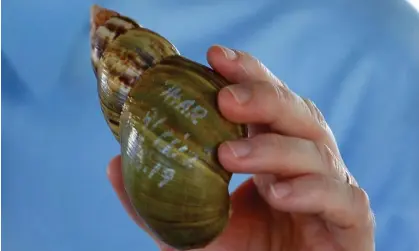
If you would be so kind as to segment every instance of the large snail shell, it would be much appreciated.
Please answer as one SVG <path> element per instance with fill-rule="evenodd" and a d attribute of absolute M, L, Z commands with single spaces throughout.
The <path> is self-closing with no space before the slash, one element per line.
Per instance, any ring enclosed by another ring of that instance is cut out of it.
<path fill-rule="evenodd" d="M 233 140 L 246 135 L 246 127 L 232 123 L 223 118 L 217 108 L 216 100 L 218 91 L 229 83 L 221 76 L 209 68 L 178 55 L 177 51 L 169 42 L 150 30 L 137 27 L 127 31 L 108 44 L 101 58 L 97 73 L 102 107 L 118 107 L 113 110 L 112 119 L 119 122 L 119 126 L 111 127 L 114 134 L 118 136 L 121 148 L 124 185 L 133 207 L 154 234 L 169 246 L 182 250 L 204 247 L 214 240 L 224 229 L 230 216 L 230 199 L 228 187 L 232 174 L 224 169 L 219 163 L 216 155 L 218 145 L 227 140 Z M 136 72 L 129 85 L 119 77 Z M 105 90 L 102 83 L 113 88 L 112 92 Z M 117 95 L 106 95 L 106 93 L 124 93 L 119 99 Z M 148 57 L 143 55 L 151 55 L 152 60 L 144 65 Z M 130 88 L 121 92 L 121 85 Z M 104 116 L 109 116 L 105 109 Z"/>

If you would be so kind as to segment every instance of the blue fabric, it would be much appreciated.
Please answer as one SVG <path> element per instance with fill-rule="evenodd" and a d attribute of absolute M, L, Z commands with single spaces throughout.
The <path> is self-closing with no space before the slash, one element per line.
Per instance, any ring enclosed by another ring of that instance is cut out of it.
<path fill-rule="evenodd" d="M 413 251 L 419 248 L 419 182 L 419 111 L 419 13 L 402 0 L 260 0 L 201 1 L 179 0 L 117 0 L 95 2 L 115 9 L 138 20 L 144 25 L 159 32 L 171 40 L 185 56 L 205 64 L 205 52 L 213 42 L 248 51 L 258 57 L 276 74 L 298 93 L 312 99 L 324 113 L 336 135 L 345 161 L 362 186 L 368 191 L 377 220 L 377 251 Z M 13 251 L 74 251 L 157 250 L 153 243 L 128 217 L 119 203 L 106 178 L 105 169 L 110 158 L 118 153 L 119 148 L 104 121 L 101 114 L 89 58 L 88 24 L 91 1 L 81 0 L 68 1 L 62 0 L 10 0 L 3 1 L 2 80 L 2 101 L 3 249 Z M 248 175 L 234 176 L 231 188 L 235 189 Z"/>

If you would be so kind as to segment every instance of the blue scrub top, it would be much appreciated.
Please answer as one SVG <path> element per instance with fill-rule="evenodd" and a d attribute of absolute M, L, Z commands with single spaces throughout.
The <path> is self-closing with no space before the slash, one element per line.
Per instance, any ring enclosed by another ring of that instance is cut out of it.
<path fill-rule="evenodd" d="M 174 43 L 183 55 L 204 64 L 207 47 L 216 43 L 247 51 L 261 59 L 268 67 L 298 93 L 312 99 L 324 113 L 336 136 L 346 163 L 361 185 L 368 191 L 377 220 L 377 251 L 411 251 L 419 248 L 419 154 L 419 12 L 402 0 L 259 0 L 201 1 L 179 0 L 136 0 L 98 1 L 96 3 L 133 17 L 145 26 L 162 34 Z M 13 251 L 74 251 L 157 250 L 156 246 L 126 215 L 109 184 L 105 172 L 108 161 L 120 150 L 102 117 L 97 97 L 95 81 L 89 59 L 89 12 L 92 1 L 40 0 L 3 1 L 2 80 L 2 129 L 3 249 Z M 235 189 L 248 175 L 238 175 L 233 178 L 231 189 Z"/>

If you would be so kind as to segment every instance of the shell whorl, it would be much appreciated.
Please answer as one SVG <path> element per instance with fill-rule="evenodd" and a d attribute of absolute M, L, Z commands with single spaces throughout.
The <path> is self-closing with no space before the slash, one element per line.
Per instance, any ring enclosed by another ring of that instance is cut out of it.
<path fill-rule="evenodd" d="M 166 39 L 158 34 L 148 29 L 142 27 L 129 17 L 123 16 L 116 12 L 96 6 L 91 9 L 91 30 L 90 34 L 91 48 L 91 61 L 98 83 L 99 95 L 101 107 L 107 122 L 117 140 L 119 141 L 119 131 L 120 117 L 123 105 L 129 92 L 137 82 L 143 72 L 164 58 L 173 55 L 179 55 L 177 48 Z"/>

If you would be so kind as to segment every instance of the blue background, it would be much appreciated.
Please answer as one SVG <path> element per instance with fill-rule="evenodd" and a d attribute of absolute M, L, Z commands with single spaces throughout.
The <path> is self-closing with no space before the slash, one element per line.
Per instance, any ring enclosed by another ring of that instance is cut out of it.
<path fill-rule="evenodd" d="M 298 93 L 313 99 L 324 113 L 337 138 L 345 161 L 362 186 L 368 191 L 377 220 L 377 251 L 406 251 L 419 250 L 419 198 L 417 194 L 419 173 L 419 13 L 402 0 L 259 0 L 202 1 L 180 0 L 120 0 L 115 1 L 96 1 L 96 3 L 115 9 L 164 35 L 176 45 L 183 55 L 205 64 L 205 52 L 211 44 L 217 43 L 248 51 L 259 58 L 276 74 Z M 2 8 L 2 187 L 3 205 L 2 244 L 5 251 L 74 251 L 157 250 L 152 241 L 136 227 L 123 210 L 109 184 L 105 172 L 108 161 L 118 153 L 119 148 L 102 117 L 97 98 L 95 82 L 89 59 L 89 10 L 93 1 L 77 0 L 4 0 Z M 234 176 L 232 190 L 248 176 Z"/>

